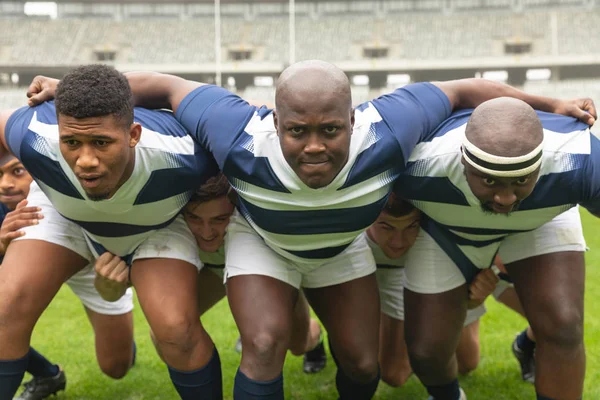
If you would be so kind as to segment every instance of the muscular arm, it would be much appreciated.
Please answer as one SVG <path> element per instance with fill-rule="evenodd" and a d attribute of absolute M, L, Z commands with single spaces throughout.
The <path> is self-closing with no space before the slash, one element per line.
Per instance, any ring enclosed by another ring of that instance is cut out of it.
<path fill-rule="evenodd" d="M 480 104 L 488 100 L 499 97 L 512 97 L 522 100 L 527 103 L 535 109 L 542 111 L 573 116 L 590 125 L 592 125 L 597 117 L 597 112 L 591 99 L 581 99 L 570 101 L 561 100 L 542 96 L 532 95 L 512 87 L 508 85 L 484 79 L 471 78 L 465 79 L 441 82 L 431 82 L 445 93 L 448 98 L 453 109 L 468 108 L 475 108 Z"/>
<path fill-rule="evenodd" d="M 130 72 L 125 74 L 131 87 L 134 98 L 134 105 L 149 108 L 167 108 L 176 112 L 179 105 L 186 96 L 195 89 L 205 84 L 188 80 L 176 76 L 152 72 Z"/>

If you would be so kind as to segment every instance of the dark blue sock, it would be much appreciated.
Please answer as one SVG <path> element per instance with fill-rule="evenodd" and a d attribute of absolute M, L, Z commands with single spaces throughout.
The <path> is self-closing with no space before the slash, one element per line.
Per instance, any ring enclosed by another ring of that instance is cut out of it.
<path fill-rule="evenodd" d="M 451 382 L 447 384 L 438 386 L 431 386 L 425 385 L 428 392 L 435 400 L 456 400 L 460 399 L 460 388 L 457 378 Z"/>
<path fill-rule="evenodd" d="M 29 362 L 29 352 L 23 357 L 16 360 L 0 361 L 0 399 L 12 399 L 20 385 Z"/>
<path fill-rule="evenodd" d="M 360 383 L 352 380 L 338 367 L 336 378 L 336 385 L 339 396 L 339 400 L 368 400 L 372 398 L 376 392 L 378 384 L 380 380 L 380 375 L 379 370 L 376 377 L 371 381 L 367 383 Z"/>
<path fill-rule="evenodd" d="M 538 393 L 536 393 L 537 399 L 538 400 L 555 400 L 553 399 L 552 398 L 541 395 Z"/>
<path fill-rule="evenodd" d="M 284 400 L 283 375 L 281 374 L 273 380 L 269 381 L 256 381 L 249 378 L 238 368 L 235 379 L 234 386 L 234 400 L 253 400 L 257 399 L 266 400 Z"/>
<path fill-rule="evenodd" d="M 133 343 L 133 354 L 131 366 L 132 367 L 134 366 L 136 362 L 137 350 L 136 342 L 134 340 Z"/>
<path fill-rule="evenodd" d="M 527 335 L 527 329 L 526 329 L 519 334 L 516 339 L 517 345 L 521 350 L 527 354 L 531 355 L 535 349 L 536 343 L 530 339 Z"/>
<path fill-rule="evenodd" d="M 182 400 L 195 400 L 199 399 L 206 400 L 222 400 L 222 382 L 220 358 L 217 350 L 215 346 L 213 356 L 206 366 L 194 371 L 180 371 L 169 367 L 169 373 L 172 381 Z"/>
<path fill-rule="evenodd" d="M 59 369 L 58 365 L 52 363 L 41 354 L 37 352 L 34 348 L 30 347 L 29 352 L 29 362 L 27 367 L 27 371 L 34 377 L 54 377 L 59 373 Z"/>

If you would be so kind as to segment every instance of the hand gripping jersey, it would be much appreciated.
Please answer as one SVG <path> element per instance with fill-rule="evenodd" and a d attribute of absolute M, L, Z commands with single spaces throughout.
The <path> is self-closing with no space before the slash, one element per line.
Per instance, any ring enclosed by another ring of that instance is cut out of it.
<path fill-rule="evenodd" d="M 12 153 L 20 160 L 61 215 L 82 227 L 86 235 L 98 254 L 109 251 L 122 257 L 128 256 L 154 231 L 170 224 L 198 187 L 219 170 L 209 153 L 202 149 L 173 117 L 170 112 L 135 108 L 134 120 L 143 126 L 141 140 L 135 148 L 135 166 L 131 176 L 110 199 L 99 201 L 89 200 L 76 177 L 60 153 L 57 119 L 53 102 L 48 102 L 32 108 L 24 107 L 14 112 L 7 122 L 6 139 Z"/>
<path fill-rule="evenodd" d="M 271 110 L 253 107 L 237 96 L 221 88 L 209 85 L 202 86 L 191 93 L 182 101 L 175 116 L 195 137 L 200 143 L 212 152 L 219 165 L 240 197 L 240 212 L 271 249 L 283 256 L 294 261 L 320 260 L 330 258 L 340 253 L 367 227 L 375 220 L 386 201 L 393 181 L 397 178 L 415 144 L 450 115 L 450 102 L 443 92 L 433 85 L 424 83 L 408 86 L 357 107 L 348 161 L 342 170 L 328 186 L 317 189 L 309 188 L 298 178 L 284 158 L 274 124 Z"/>

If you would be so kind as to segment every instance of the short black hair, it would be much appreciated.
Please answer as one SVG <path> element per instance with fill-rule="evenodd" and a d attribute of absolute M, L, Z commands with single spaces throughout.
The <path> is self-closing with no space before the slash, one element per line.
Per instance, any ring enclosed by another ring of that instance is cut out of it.
<path fill-rule="evenodd" d="M 55 105 L 57 116 L 62 115 L 77 118 L 99 117 L 112 115 L 126 126 L 133 124 L 133 98 L 130 86 L 125 76 L 112 67 L 100 64 L 79 66 L 67 73 L 57 86 L 55 101 Z"/>

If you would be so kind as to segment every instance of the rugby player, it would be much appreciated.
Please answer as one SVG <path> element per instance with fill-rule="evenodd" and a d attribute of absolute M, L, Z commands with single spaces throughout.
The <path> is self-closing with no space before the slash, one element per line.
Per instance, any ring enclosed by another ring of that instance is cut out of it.
<path fill-rule="evenodd" d="M 182 398 L 220 399 L 222 395 L 221 369 L 217 349 L 199 321 L 196 302 L 197 270 L 200 264 L 196 243 L 179 212 L 197 187 L 218 171 L 211 157 L 195 143 L 170 112 L 134 109 L 129 85 L 123 75 L 109 66 L 94 65 L 77 68 L 68 73 L 58 87 L 55 103 L 48 102 L 3 113 L 0 122 L 1 157 L 5 157 L 9 151 L 20 160 L 40 187 L 31 186 L 30 204 L 41 208 L 44 216 L 38 224 L 24 228 L 26 235 L 14 240 L 8 248 L 0 272 L 0 399 L 12 399 L 27 367 L 30 335 L 38 318 L 64 282 L 107 250 L 131 263 L 131 281 L 136 289 L 140 304 L 155 335 L 162 355 L 168 365 L 172 382 Z"/>
<path fill-rule="evenodd" d="M 379 352 L 382 380 L 393 387 L 402 386 L 412 373 L 404 339 L 403 270 L 406 254 L 415 241 L 420 228 L 420 211 L 416 208 L 393 194 L 374 224 L 370 226 L 364 234 L 374 256 L 377 267 L 376 274 L 381 302 L 380 348 Z M 495 290 L 498 280 L 492 270 L 484 270 L 477 275 L 470 287 L 471 308 L 467 314 L 456 351 L 456 360 L 460 374 L 466 374 L 475 369 L 479 363 L 480 348 L 479 343 L 479 320 L 485 312 L 483 301 Z"/>
<path fill-rule="evenodd" d="M 121 379 L 134 363 L 136 350 L 133 334 L 133 297 L 131 289 L 126 290 L 118 302 L 108 302 L 102 299 L 94 287 L 95 274 L 92 266 L 88 266 L 77 273 L 66 282 L 81 301 L 94 331 L 96 354 L 100 368 L 108 376 L 115 379 Z M 0 254 L 3 256 L 11 241 L 26 234 L 19 228 L 37 224 L 44 216 L 39 213 L 39 207 L 28 207 L 26 198 L 33 180 L 20 161 L 13 157 L 0 167 L 0 201 L 11 210 L 1 222 L 0 235 Z M 30 348 L 27 370 L 32 376 L 32 380 L 24 384 L 25 389 L 17 399 L 22 400 L 42 399 L 66 388 L 66 375 L 59 365 L 52 363 L 34 349 Z"/>
<path fill-rule="evenodd" d="M 210 151 L 240 197 L 240 212 L 233 215 L 228 230 L 225 273 L 229 303 L 242 339 L 242 359 L 234 383 L 234 399 L 282 399 L 283 395 L 282 369 L 291 336 L 293 311 L 301 288 L 327 330 L 339 362 L 336 384 L 341 399 L 371 399 L 379 381 L 378 351 L 379 305 L 374 260 L 365 239 L 360 235 L 378 216 L 396 179 L 416 144 L 449 116 L 454 108 L 473 107 L 488 99 L 500 96 L 516 96 L 543 110 L 571 113 L 590 122 L 594 119 L 583 111 L 591 106 L 587 100 L 570 103 L 526 94 L 505 85 L 478 79 L 409 85 L 353 109 L 349 81 L 344 72 L 329 63 L 313 60 L 293 64 L 280 74 L 276 89 L 276 109 L 256 108 L 223 88 L 156 73 L 131 73 L 127 74 L 137 105 L 155 108 L 170 108 L 195 139 Z M 30 92 L 40 94 L 39 99 L 52 92 L 53 81 L 41 78 L 33 82 Z"/>
<path fill-rule="evenodd" d="M 215 177 L 211 178 L 195 192 L 182 212 L 185 220 L 196 240 L 203 266 L 198 275 L 198 309 L 201 316 L 227 295 L 223 283 L 225 260 L 224 245 L 227 227 L 234 208 L 229 182 L 222 173 Z M 290 351 L 295 355 L 304 355 L 304 372 L 311 373 L 319 372 L 325 367 L 326 357 L 320 325 L 315 319 L 310 318 L 309 307 L 305 297 L 301 294 L 295 307 L 292 337 L 290 341 Z M 99 281 L 100 294 L 107 300 L 114 301 L 124 293 L 128 285 L 127 274 L 127 266 L 116 256 L 106 253 L 96 261 L 97 281 Z M 107 280 L 115 284 L 109 286 Z"/>
<path fill-rule="evenodd" d="M 535 386 L 538 399 L 579 399 L 582 395 L 585 367 L 585 353 L 583 340 L 584 240 L 576 204 L 580 204 L 596 215 L 600 215 L 600 140 L 590 133 L 588 126 L 572 118 L 537 112 L 520 100 L 501 98 L 485 102 L 475 109 L 457 112 L 416 147 L 409 160 L 406 173 L 398 180 L 398 192 L 423 211 L 422 229 L 406 260 L 405 271 L 405 314 L 406 340 L 413 369 L 435 400 L 458 399 L 460 395 L 455 368 L 450 361 L 455 351 L 465 314 L 468 284 L 480 269 L 490 267 L 497 252 L 506 267 L 536 338 L 535 369 Z"/>

